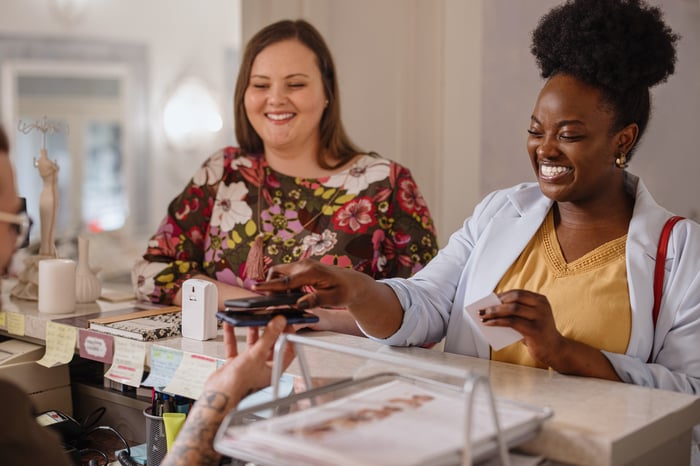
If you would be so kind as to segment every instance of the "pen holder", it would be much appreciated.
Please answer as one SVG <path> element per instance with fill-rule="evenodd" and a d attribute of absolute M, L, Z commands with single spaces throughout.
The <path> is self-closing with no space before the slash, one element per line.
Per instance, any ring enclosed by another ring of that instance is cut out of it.
<path fill-rule="evenodd" d="M 151 414 L 151 407 L 147 407 L 143 412 L 146 419 L 146 434 L 147 456 L 147 466 L 159 466 L 167 452 L 167 444 L 165 427 L 162 416 L 155 416 Z"/>

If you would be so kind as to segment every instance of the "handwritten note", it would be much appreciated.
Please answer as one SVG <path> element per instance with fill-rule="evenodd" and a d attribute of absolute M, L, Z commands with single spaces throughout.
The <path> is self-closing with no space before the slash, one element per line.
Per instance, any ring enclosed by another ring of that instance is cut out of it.
<path fill-rule="evenodd" d="M 85 329 L 80 329 L 78 337 L 81 358 L 94 360 L 109 364 L 113 361 L 114 336 Z"/>
<path fill-rule="evenodd" d="M 500 299 L 493 293 L 465 307 L 465 311 L 469 316 L 477 325 L 477 327 L 494 350 L 499 350 L 523 338 L 521 334 L 515 330 L 509 327 L 493 327 L 485 326 L 481 321 L 481 317 L 479 314 L 479 310 L 489 307 L 501 304 Z"/>
<path fill-rule="evenodd" d="M 145 343 L 119 337 L 115 337 L 114 342 L 115 347 L 112 365 L 105 375 L 106 378 L 131 386 L 138 387 L 140 384 L 144 369 L 145 361 Z"/>
<path fill-rule="evenodd" d="M 150 366 L 151 370 L 149 375 L 142 384 L 143 386 L 161 388 L 169 384 L 173 378 L 183 358 L 183 351 L 153 345 L 151 348 L 151 361 Z"/>
<path fill-rule="evenodd" d="M 8 333 L 20 336 L 25 336 L 25 318 L 23 314 L 17 313 L 7 312 L 7 329 Z"/>
<path fill-rule="evenodd" d="M 171 381 L 164 389 L 165 392 L 172 393 L 194 399 L 198 399 L 203 389 L 204 383 L 211 373 L 215 371 L 217 366 L 217 359 L 197 354 L 185 353 L 180 364 Z"/>
<path fill-rule="evenodd" d="M 46 351 L 44 355 L 37 363 L 48 368 L 63 364 L 67 364 L 72 360 L 75 350 L 77 335 L 77 330 L 75 327 L 59 324 L 48 320 L 46 327 Z"/>

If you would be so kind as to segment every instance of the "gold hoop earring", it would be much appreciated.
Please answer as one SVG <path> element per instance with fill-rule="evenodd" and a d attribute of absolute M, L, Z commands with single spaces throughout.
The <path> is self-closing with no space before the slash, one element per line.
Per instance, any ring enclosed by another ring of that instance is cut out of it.
<path fill-rule="evenodd" d="M 627 156 L 624 152 L 620 152 L 619 156 L 615 159 L 615 166 L 621 169 L 624 169 L 628 167 L 628 161 Z"/>

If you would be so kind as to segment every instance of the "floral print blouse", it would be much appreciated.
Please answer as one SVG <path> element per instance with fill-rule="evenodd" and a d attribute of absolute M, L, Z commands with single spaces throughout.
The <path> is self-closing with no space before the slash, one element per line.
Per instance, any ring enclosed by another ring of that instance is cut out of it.
<path fill-rule="evenodd" d="M 438 252 L 435 229 L 426 203 L 408 169 L 374 154 L 361 156 L 347 169 L 331 176 L 315 179 L 296 178 L 271 170 L 263 156 L 242 154 L 238 148 L 227 147 L 207 159 L 181 194 L 171 202 L 166 216 L 149 242 L 143 259 L 134 265 L 133 274 L 137 296 L 141 299 L 170 304 L 183 281 L 197 274 L 204 274 L 219 281 L 250 289 L 256 280 L 246 275 L 246 259 L 255 237 L 262 235 L 265 273 L 271 265 L 293 262 L 306 257 L 325 263 L 356 269 L 375 278 L 408 277 L 420 269 Z"/>

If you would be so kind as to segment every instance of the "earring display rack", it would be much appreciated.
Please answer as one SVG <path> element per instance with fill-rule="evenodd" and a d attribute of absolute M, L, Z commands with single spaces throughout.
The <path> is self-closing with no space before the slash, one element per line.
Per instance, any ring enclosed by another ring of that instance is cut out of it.
<path fill-rule="evenodd" d="M 261 465 L 327 464 L 342 465 L 377 464 L 454 464 L 471 465 L 498 456 L 502 465 L 510 466 L 509 449 L 533 438 L 545 421 L 554 414 L 550 408 L 530 405 L 494 396 L 487 377 L 452 367 L 430 364 L 397 354 L 374 352 L 293 334 L 284 334 L 277 342 L 274 354 L 272 381 L 272 401 L 229 413 L 218 431 L 214 444 L 217 451 L 227 456 Z M 278 388 L 283 369 L 283 355 L 289 344 L 293 345 L 306 387 L 313 387 L 305 349 L 331 351 L 390 365 L 394 370 L 361 377 L 351 377 L 317 388 L 280 398 Z M 406 372 L 416 371 L 433 376 L 399 373 L 401 367 Z M 451 384 L 438 380 L 446 378 L 460 382 Z"/>

